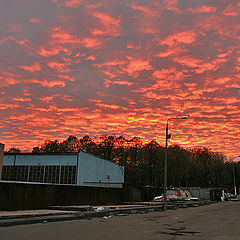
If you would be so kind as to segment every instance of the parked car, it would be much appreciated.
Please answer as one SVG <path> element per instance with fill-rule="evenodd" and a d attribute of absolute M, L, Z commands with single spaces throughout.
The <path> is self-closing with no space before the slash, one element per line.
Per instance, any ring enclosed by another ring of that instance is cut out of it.
<path fill-rule="evenodd" d="M 197 201 L 200 199 L 196 197 L 192 197 L 191 192 L 190 194 L 189 190 L 183 190 L 179 188 L 175 188 L 173 189 L 168 189 L 166 193 L 167 195 L 167 201 L 178 201 L 182 200 L 193 201 Z M 164 196 L 162 195 L 158 196 L 157 195 L 154 199 L 154 201 L 164 201 Z"/>
<path fill-rule="evenodd" d="M 240 196 L 229 193 L 224 193 L 224 200 L 227 201 L 240 201 Z"/>
<path fill-rule="evenodd" d="M 172 201 L 181 200 L 178 196 L 174 195 L 167 195 L 167 201 Z M 165 196 L 162 195 L 154 197 L 154 199 L 152 200 L 157 201 L 164 201 L 164 197 Z"/>

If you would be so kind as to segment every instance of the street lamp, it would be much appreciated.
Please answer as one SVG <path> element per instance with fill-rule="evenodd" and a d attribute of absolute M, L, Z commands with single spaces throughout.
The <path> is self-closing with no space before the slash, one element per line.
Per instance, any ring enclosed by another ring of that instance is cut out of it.
<path fill-rule="evenodd" d="M 235 172 L 234 163 L 235 165 L 234 161 L 232 162 L 232 166 L 233 170 L 232 168 L 233 174 L 233 181 L 234 191 L 234 195 L 237 195 L 236 182 L 235 176 Z M 233 158 L 232 160 L 234 160 L 236 158 L 240 157 L 240 155 L 238 156 Z"/>
<path fill-rule="evenodd" d="M 168 139 L 172 138 L 171 137 L 171 134 L 168 133 L 168 123 L 170 120 L 181 119 L 187 119 L 187 117 L 178 117 L 174 118 L 171 118 L 167 119 L 166 130 L 166 137 L 165 154 L 165 158 L 164 175 L 164 206 L 163 210 L 167 210 L 167 153 Z"/>

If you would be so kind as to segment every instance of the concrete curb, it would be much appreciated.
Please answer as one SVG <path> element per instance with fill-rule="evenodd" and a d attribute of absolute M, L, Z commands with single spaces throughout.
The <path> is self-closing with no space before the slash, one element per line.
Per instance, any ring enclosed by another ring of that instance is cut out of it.
<path fill-rule="evenodd" d="M 84 212 L 80 211 L 74 211 L 71 213 L 63 213 L 41 214 L 25 215 L 17 216 L 13 216 L 7 217 L 7 216 L 0 218 L 0 227 L 4 227 L 20 225 L 30 224 L 54 222 L 65 221 L 79 220 L 83 219 L 90 220 L 93 218 L 99 218 L 113 216 L 124 216 L 130 214 L 138 214 L 151 212 L 158 211 L 163 211 L 163 205 L 164 204 L 160 203 L 156 205 L 141 206 L 137 206 L 120 208 L 116 207 L 115 209 L 106 209 L 99 211 L 88 211 Z M 196 207 L 210 204 L 216 202 L 212 202 L 206 201 L 208 202 L 202 202 L 172 203 L 167 205 L 167 210 L 175 210 L 179 208 Z M 73 208 L 71 207 L 64 207 L 58 206 L 63 210 L 68 210 Z M 55 206 L 54 209 L 58 209 Z M 140 204 L 142 203 L 137 203 Z"/>

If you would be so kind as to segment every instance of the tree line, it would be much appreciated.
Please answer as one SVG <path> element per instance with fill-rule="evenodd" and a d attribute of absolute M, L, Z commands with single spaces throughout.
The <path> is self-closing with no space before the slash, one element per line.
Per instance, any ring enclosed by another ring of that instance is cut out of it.
<path fill-rule="evenodd" d="M 83 151 L 88 152 L 100 157 L 121 165 L 125 167 L 125 182 L 137 186 L 156 186 L 163 187 L 165 147 L 159 145 L 155 140 L 144 144 L 139 137 L 135 137 L 129 140 L 122 136 L 106 135 L 99 138 L 96 142 L 87 135 L 81 138 L 74 136 L 70 136 L 65 140 L 61 142 L 57 140 L 52 141 L 46 140 L 38 147 L 32 148 L 32 153 L 53 153 L 76 152 Z M 190 149 L 186 149 L 178 145 L 168 146 L 168 186 L 183 187 L 233 187 L 233 168 L 235 172 L 236 186 L 240 186 L 240 161 L 238 163 L 227 161 L 225 156 L 220 153 L 214 152 L 205 147 L 197 147 Z M 18 149 L 12 148 L 7 152 L 20 152 Z"/>

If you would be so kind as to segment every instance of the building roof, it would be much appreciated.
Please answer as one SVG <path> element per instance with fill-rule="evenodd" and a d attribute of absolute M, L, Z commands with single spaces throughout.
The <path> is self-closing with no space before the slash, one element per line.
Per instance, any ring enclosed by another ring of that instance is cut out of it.
<path fill-rule="evenodd" d="M 75 153 L 9 153 L 5 152 L 4 155 L 75 155 L 79 154 L 77 152 Z"/>

